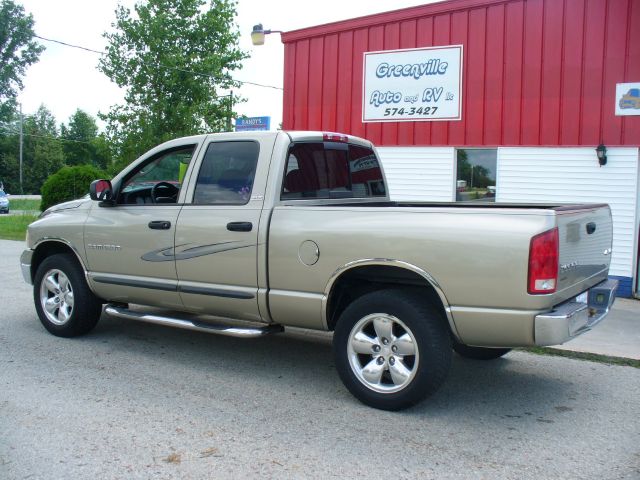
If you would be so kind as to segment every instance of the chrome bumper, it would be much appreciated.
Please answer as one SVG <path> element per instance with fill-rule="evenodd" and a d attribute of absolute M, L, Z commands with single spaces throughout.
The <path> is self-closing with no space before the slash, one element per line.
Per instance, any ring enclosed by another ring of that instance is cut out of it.
<path fill-rule="evenodd" d="M 551 312 L 540 314 L 535 317 L 535 344 L 539 346 L 556 345 L 564 343 L 593 328 L 606 317 L 614 301 L 618 284 L 618 280 L 606 280 L 588 290 L 588 303 L 573 301 L 566 302 L 555 307 Z"/>
<path fill-rule="evenodd" d="M 33 252 L 33 250 L 28 249 L 23 251 L 20 260 L 22 274 L 25 282 L 29 284 L 33 284 L 31 276 L 31 267 Z"/>

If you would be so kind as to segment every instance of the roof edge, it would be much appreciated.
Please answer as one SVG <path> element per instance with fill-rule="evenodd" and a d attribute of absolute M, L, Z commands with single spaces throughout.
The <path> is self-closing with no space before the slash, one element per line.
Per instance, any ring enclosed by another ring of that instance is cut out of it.
<path fill-rule="evenodd" d="M 477 7 L 508 3 L 515 0 L 445 0 L 440 2 L 384 12 L 305 28 L 282 33 L 281 38 L 283 44 L 314 37 L 383 24 L 401 21 L 417 17 L 421 17 L 452 12 Z"/>

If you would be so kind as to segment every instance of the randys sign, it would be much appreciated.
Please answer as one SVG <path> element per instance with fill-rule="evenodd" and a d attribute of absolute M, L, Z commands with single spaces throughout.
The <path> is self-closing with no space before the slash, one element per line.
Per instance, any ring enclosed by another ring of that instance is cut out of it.
<path fill-rule="evenodd" d="M 463 51 L 462 44 L 451 46 L 372 52 L 364 52 L 363 87 L 363 122 L 461 120 L 462 57 Z"/>

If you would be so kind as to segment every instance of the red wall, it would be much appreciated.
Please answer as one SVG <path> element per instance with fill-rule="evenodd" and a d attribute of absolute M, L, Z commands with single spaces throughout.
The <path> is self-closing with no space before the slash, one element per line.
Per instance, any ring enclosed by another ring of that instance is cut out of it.
<path fill-rule="evenodd" d="M 616 82 L 640 82 L 640 0 L 452 0 L 445 2 L 406 9 L 285 33 L 282 38 L 285 45 L 284 106 L 284 129 L 337 131 L 365 137 L 380 145 L 450 145 L 454 146 L 541 145 L 549 146 L 568 145 L 640 145 L 640 116 L 618 117 L 614 115 Z M 363 52 L 380 50 L 464 44 L 462 121 L 362 123 L 362 82 Z"/>

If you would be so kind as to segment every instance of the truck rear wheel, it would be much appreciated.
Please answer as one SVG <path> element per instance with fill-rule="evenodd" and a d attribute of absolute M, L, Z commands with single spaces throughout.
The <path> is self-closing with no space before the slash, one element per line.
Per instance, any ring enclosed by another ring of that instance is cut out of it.
<path fill-rule="evenodd" d="M 491 360 L 500 358 L 512 350 L 509 348 L 497 348 L 475 347 L 465 345 L 454 341 L 453 346 L 453 350 L 461 356 L 466 358 L 478 360 Z"/>
<path fill-rule="evenodd" d="M 34 299 L 37 313 L 42 324 L 51 334 L 62 337 L 73 337 L 87 333 L 95 327 L 101 315 L 102 303 L 91 291 L 85 279 L 83 271 L 75 257 L 69 254 L 55 254 L 45 259 L 38 268 L 34 280 Z"/>
<path fill-rule="evenodd" d="M 409 407 L 436 391 L 445 380 L 451 364 L 451 349 L 448 329 L 436 310 L 415 293 L 393 289 L 388 289 L 363 295 L 350 304 L 341 315 L 336 326 L 333 343 L 337 370 L 344 384 L 355 397 L 369 406 L 385 410 L 397 410 Z"/>

